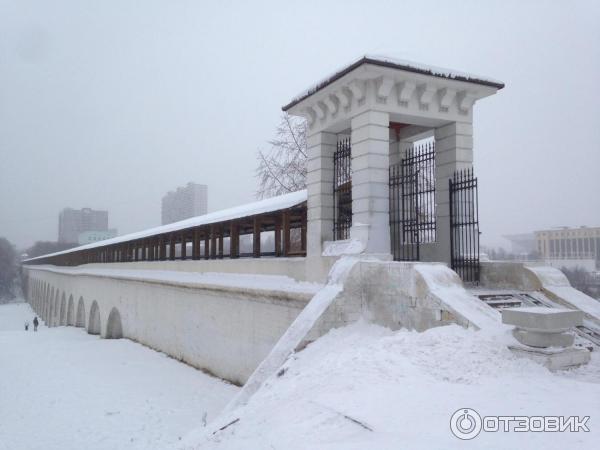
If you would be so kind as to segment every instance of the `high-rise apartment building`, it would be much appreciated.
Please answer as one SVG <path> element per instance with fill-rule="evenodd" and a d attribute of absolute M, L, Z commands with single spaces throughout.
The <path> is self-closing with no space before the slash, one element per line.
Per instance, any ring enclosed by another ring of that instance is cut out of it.
<path fill-rule="evenodd" d="M 100 211 L 89 208 L 84 208 L 80 210 L 65 208 L 59 213 L 59 226 L 58 241 L 62 243 L 78 243 L 80 233 L 88 231 L 108 231 L 108 211 Z"/>
<path fill-rule="evenodd" d="M 161 221 L 163 225 L 186 219 L 192 217 L 203 215 L 207 213 L 207 186 L 190 182 L 186 186 L 178 187 L 175 191 L 171 191 L 164 196 L 162 200 L 162 208 Z"/>

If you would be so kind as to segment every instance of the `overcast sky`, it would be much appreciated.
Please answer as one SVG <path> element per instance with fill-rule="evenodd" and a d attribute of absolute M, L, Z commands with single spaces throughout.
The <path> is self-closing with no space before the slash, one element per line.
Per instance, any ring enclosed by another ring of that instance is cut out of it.
<path fill-rule="evenodd" d="M 500 244 L 502 235 L 561 225 L 600 225 L 600 1 L 451 1 L 273 2 L 84 0 L 58 1 L 0 0 L 0 234 L 20 247 L 57 238 L 58 214 L 63 207 L 109 209 L 109 223 L 122 234 L 160 224 L 160 201 L 165 192 L 189 181 L 209 184 L 209 211 L 250 201 L 255 197 L 255 154 L 273 134 L 283 104 L 312 83 L 364 53 L 385 54 L 494 77 L 507 83 L 503 91 L 476 104 L 474 115 L 475 168 L 480 180 L 481 229 L 484 243 Z"/>

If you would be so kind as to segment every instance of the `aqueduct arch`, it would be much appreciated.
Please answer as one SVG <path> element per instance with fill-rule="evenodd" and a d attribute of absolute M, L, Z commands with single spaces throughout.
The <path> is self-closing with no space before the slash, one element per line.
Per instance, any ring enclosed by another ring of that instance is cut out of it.
<path fill-rule="evenodd" d="M 54 313 L 52 319 L 52 326 L 58 326 L 60 317 L 60 304 L 59 289 L 57 288 L 55 292 L 54 305 Z"/>
<path fill-rule="evenodd" d="M 114 306 L 110 312 L 107 323 L 106 338 L 111 339 L 119 339 L 123 337 L 121 317 L 119 311 Z"/>
<path fill-rule="evenodd" d="M 80 297 L 78 302 L 76 319 L 75 324 L 76 327 L 84 327 L 85 329 L 85 310 L 84 301 L 83 297 Z"/>
<path fill-rule="evenodd" d="M 67 312 L 66 325 L 71 326 L 75 325 L 74 306 L 74 302 L 72 293 L 69 297 L 68 304 Z"/>
<path fill-rule="evenodd" d="M 97 301 L 94 300 L 91 306 L 90 310 L 88 326 L 87 330 L 89 334 L 93 334 L 98 335 L 101 333 L 101 326 L 100 313 Z"/>
<path fill-rule="evenodd" d="M 62 326 L 66 325 L 66 317 L 67 313 L 66 296 L 63 290 L 63 292 L 61 298 L 60 313 L 58 325 Z"/>
<path fill-rule="evenodd" d="M 47 301 L 48 305 L 48 309 L 47 316 L 45 321 L 46 321 L 47 326 L 52 326 L 52 320 L 54 312 L 54 288 L 52 287 L 50 291 L 50 295 Z"/>

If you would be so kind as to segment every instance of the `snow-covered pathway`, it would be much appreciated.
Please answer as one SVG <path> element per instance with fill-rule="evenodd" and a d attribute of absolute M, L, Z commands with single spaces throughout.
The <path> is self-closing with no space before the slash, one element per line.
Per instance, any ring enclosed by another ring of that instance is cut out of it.
<path fill-rule="evenodd" d="M 164 449 L 174 444 L 191 429 L 201 426 L 204 413 L 210 421 L 237 392 L 238 388 L 220 381 L 164 355 L 128 340 L 106 340 L 86 334 L 82 329 L 70 327 L 48 328 L 42 325 L 37 333 L 24 331 L 24 320 L 32 321 L 34 314 L 28 304 L 0 305 L 0 450 L 69 449 Z"/>

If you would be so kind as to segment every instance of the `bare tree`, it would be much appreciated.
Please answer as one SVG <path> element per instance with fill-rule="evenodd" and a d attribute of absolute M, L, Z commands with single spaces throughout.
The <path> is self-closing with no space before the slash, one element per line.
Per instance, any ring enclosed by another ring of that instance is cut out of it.
<path fill-rule="evenodd" d="M 14 247 L 6 238 L 0 238 L 0 303 L 6 300 L 12 300 L 15 296 L 14 292 L 18 273 L 18 265 L 16 252 Z"/>
<path fill-rule="evenodd" d="M 306 145 L 307 126 L 305 120 L 293 117 L 284 112 L 276 129 L 275 138 L 269 141 L 270 149 L 266 151 L 259 150 L 257 155 L 258 163 L 256 175 L 259 180 L 259 187 L 257 191 L 257 197 L 261 199 L 297 191 L 306 188 Z"/>

